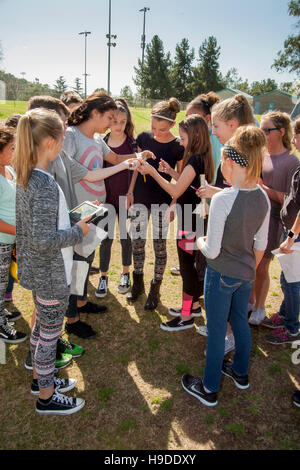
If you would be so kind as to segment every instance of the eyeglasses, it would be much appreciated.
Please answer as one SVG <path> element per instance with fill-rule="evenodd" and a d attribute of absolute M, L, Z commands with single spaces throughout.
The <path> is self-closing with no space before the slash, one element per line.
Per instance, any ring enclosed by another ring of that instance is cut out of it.
<path fill-rule="evenodd" d="M 261 128 L 261 129 L 264 133 L 265 135 L 269 135 L 271 131 L 275 131 L 275 130 L 279 131 L 281 129 L 277 128 Z"/>

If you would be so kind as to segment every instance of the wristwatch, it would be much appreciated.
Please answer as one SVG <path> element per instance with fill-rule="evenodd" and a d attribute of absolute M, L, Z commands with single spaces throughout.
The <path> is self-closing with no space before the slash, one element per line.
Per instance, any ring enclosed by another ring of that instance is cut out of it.
<path fill-rule="evenodd" d="M 291 229 L 288 233 L 288 237 L 292 239 L 296 239 L 298 236 L 298 234 L 295 234 Z"/>

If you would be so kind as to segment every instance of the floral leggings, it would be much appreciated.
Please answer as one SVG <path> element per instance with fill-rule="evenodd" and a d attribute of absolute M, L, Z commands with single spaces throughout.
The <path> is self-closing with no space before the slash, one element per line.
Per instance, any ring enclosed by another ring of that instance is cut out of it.
<path fill-rule="evenodd" d="M 47 388 L 53 385 L 55 364 L 56 357 L 57 341 L 60 335 L 64 317 L 68 304 L 69 297 L 57 300 L 48 300 L 42 299 L 34 292 L 33 296 L 36 309 L 36 321 L 31 333 L 30 343 L 32 364 L 36 371 L 38 379 L 38 384 L 39 388 Z"/>

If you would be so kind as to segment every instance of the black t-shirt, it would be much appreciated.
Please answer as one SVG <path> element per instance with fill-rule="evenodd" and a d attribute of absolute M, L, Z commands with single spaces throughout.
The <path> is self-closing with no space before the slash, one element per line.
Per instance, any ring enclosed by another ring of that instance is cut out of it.
<path fill-rule="evenodd" d="M 183 159 L 184 149 L 180 144 L 179 139 L 174 137 L 173 141 L 166 143 L 161 143 L 156 140 L 150 131 L 146 131 L 139 134 L 136 139 L 138 147 L 142 150 L 151 150 L 155 155 L 157 160 L 149 159 L 146 161 L 158 171 L 159 163 L 161 158 L 164 160 L 174 169 L 177 162 Z M 139 172 L 134 189 L 134 203 L 141 203 L 150 208 L 152 204 L 170 204 L 172 199 L 170 195 L 162 189 L 159 185 L 150 175 L 146 175 L 146 182 L 144 181 L 144 177 Z M 170 182 L 171 176 L 161 173 L 159 174 Z"/>
<path fill-rule="evenodd" d="M 196 174 L 191 184 L 181 196 L 176 201 L 179 206 L 181 206 L 182 216 L 182 220 L 184 220 L 184 215 L 187 210 L 189 214 L 192 214 L 196 207 L 202 200 L 196 195 L 196 191 L 190 187 L 199 188 L 200 186 L 200 175 L 205 173 L 205 168 L 204 157 L 200 155 L 193 155 L 189 160 L 186 166 L 191 165 L 194 170 Z M 188 221 L 189 216 L 185 218 L 187 223 L 184 229 L 195 231 L 196 229 L 196 219 L 197 215 L 193 213 L 191 220 L 191 225 Z"/>
<path fill-rule="evenodd" d="M 217 171 L 217 175 L 216 180 L 214 186 L 215 186 L 222 189 L 230 187 L 231 185 L 228 183 L 227 182 L 223 175 L 221 171 L 221 164 L 220 164 Z"/>

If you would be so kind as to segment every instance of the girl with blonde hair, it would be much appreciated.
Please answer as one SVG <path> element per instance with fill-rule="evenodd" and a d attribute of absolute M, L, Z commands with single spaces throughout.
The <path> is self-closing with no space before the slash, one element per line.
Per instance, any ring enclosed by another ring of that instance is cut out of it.
<path fill-rule="evenodd" d="M 251 345 L 251 336 L 248 321 L 248 304 L 255 276 L 255 269 L 262 257 L 267 243 L 267 234 L 269 219 L 269 198 L 258 184 L 262 163 L 265 140 L 264 133 L 255 126 L 240 126 L 222 150 L 221 171 L 231 187 L 224 190 L 213 196 L 211 203 L 207 237 L 199 238 L 197 244 L 207 259 L 207 268 L 205 276 L 204 296 L 208 333 L 207 340 L 206 363 L 203 379 L 186 374 L 182 378 L 182 387 L 206 406 L 216 406 L 217 398 L 222 373 L 231 378 L 239 389 L 249 388 L 248 373 Z M 234 337 L 236 350 L 233 363 L 224 359 L 224 347 L 228 316 Z"/>
<path fill-rule="evenodd" d="M 30 340 L 33 375 L 31 394 L 40 394 L 36 404 L 36 411 L 41 414 L 71 414 L 80 410 L 85 404 L 84 400 L 79 398 L 70 398 L 60 393 L 71 390 L 77 384 L 75 379 L 59 379 L 54 376 L 57 343 L 68 303 L 73 257 L 73 246 L 82 241 L 83 236 L 89 232 L 89 227 L 84 219 L 71 228 L 66 200 L 62 191 L 48 171 L 48 166 L 57 156 L 60 151 L 64 134 L 63 122 L 54 111 L 38 109 L 28 112 L 19 120 L 16 139 L 15 161 L 17 180 L 16 205 L 16 239 L 18 262 L 18 275 L 21 286 L 32 291 L 36 312 L 36 317 Z"/>

